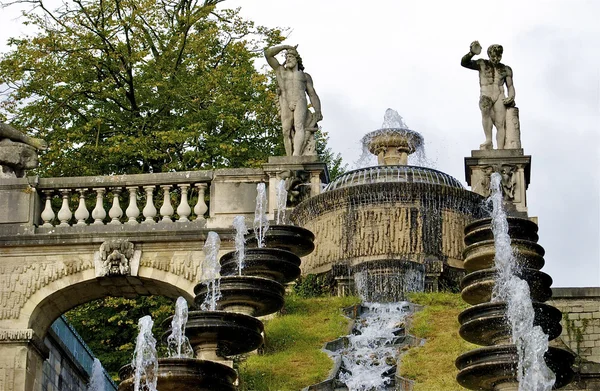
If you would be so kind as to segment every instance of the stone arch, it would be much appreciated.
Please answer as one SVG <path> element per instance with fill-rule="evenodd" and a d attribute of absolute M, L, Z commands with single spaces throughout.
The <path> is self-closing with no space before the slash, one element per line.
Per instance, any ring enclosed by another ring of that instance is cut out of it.
<path fill-rule="evenodd" d="M 69 310 L 87 302 L 108 296 L 127 297 L 135 297 L 139 295 L 160 295 L 175 299 L 180 296 L 185 297 L 190 303 L 193 299 L 193 291 L 194 283 L 169 272 L 145 267 L 141 267 L 138 276 L 114 276 L 97 278 L 93 269 L 64 277 L 45 286 L 32 295 L 23 308 L 17 323 L 33 331 L 34 335 L 43 340 L 51 324 L 61 315 Z"/>

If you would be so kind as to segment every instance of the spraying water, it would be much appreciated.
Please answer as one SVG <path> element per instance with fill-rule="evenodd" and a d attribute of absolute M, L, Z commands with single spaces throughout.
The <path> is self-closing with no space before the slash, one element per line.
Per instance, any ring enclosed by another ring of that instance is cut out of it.
<path fill-rule="evenodd" d="M 257 244 L 258 248 L 263 248 L 265 244 L 264 240 L 266 232 L 269 227 L 269 223 L 267 215 L 267 202 L 266 187 L 264 183 L 259 183 L 257 186 L 257 192 L 254 222 L 253 226 L 255 235 L 257 239 Z"/>
<path fill-rule="evenodd" d="M 106 391 L 106 382 L 101 362 L 95 357 L 92 368 L 92 373 L 90 378 L 90 382 L 87 391 Z"/>
<path fill-rule="evenodd" d="M 188 306 L 187 302 L 183 297 L 179 297 L 176 302 L 175 313 L 171 325 L 172 332 L 167 338 L 168 356 L 172 358 L 189 358 L 193 357 L 193 351 L 188 338 L 185 335 L 185 328 L 188 318 Z"/>
<path fill-rule="evenodd" d="M 131 364 L 134 372 L 134 391 L 157 391 L 157 378 L 158 366 L 156 344 L 156 340 L 152 333 L 153 321 L 150 316 L 145 316 L 139 319 L 138 326 L 139 332 L 137 337 L 133 360 Z"/>
<path fill-rule="evenodd" d="M 495 266 L 497 270 L 497 276 L 492 301 L 505 301 L 507 305 L 507 319 L 512 329 L 512 339 L 516 346 L 519 358 L 518 365 L 518 373 L 519 391 L 550 391 L 555 382 L 556 378 L 554 374 L 547 366 L 544 359 L 544 354 L 548 349 L 548 335 L 545 334 L 540 326 L 534 326 L 534 311 L 527 283 L 514 274 L 519 270 L 511 246 L 511 241 L 508 232 L 508 224 L 505 212 L 502 205 L 503 201 L 501 186 L 501 175 L 495 172 L 491 177 L 491 182 L 490 186 L 491 194 L 490 198 L 493 204 L 492 223 L 495 245 Z"/>
<path fill-rule="evenodd" d="M 276 189 L 277 206 L 276 223 L 279 224 L 283 224 L 285 219 L 285 214 L 287 202 L 287 197 L 288 193 L 286 187 L 285 180 L 280 180 Z"/>
<path fill-rule="evenodd" d="M 219 236 L 216 232 L 210 231 L 207 236 L 203 249 L 205 257 L 202 267 L 202 277 L 200 282 L 205 284 L 207 286 L 208 290 L 206 297 L 200 308 L 205 311 L 215 311 L 217 302 L 221 295 L 220 290 L 220 265 L 218 261 L 218 254 L 220 247 L 220 240 Z"/>
<path fill-rule="evenodd" d="M 349 336 L 349 345 L 342 353 L 342 360 L 345 370 L 339 376 L 339 380 L 346 384 L 349 390 L 356 391 L 374 391 L 385 390 L 393 377 L 398 354 L 398 347 L 393 345 L 398 337 L 394 334 L 398 332 L 408 311 L 408 302 L 398 303 L 366 303 L 362 306 L 367 308 L 357 320 L 356 335 Z"/>
<path fill-rule="evenodd" d="M 245 253 L 245 244 L 246 242 L 245 235 L 248 234 L 248 230 L 246 226 L 245 219 L 243 216 L 236 216 L 233 221 L 233 226 L 236 232 L 235 239 L 235 247 L 237 256 L 238 270 L 238 275 L 242 276 L 242 271 L 244 267 Z"/>

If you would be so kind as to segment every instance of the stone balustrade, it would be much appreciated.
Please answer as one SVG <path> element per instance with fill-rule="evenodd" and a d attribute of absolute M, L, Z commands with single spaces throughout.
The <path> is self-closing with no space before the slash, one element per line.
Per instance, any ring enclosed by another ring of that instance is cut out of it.
<path fill-rule="evenodd" d="M 306 182 L 299 185 L 313 196 L 320 192 L 322 182 L 327 182 L 328 178 L 325 165 L 302 157 L 276 159 L 260 168 L 231 168 L 197 171 L 126 175 L 52 178 L 40 178 L 36 176 L 0 179 L 0 246 L 11 244 L 54 241 L 65 243 L 70 240 L 80 243 L 90 238 L 87 234 L 93 234 L 95 239 L 117 236 L 137 238 L 137 234 L 150 238 L 153 233 L 160 233 L 167 240 L 188 235 L 190 240 L 206 230 L 217 229 L 231 230 L 233 218 L 239 214 L 252 221 L 255 210 L 257 184 L 262 182 L 267 184 L 269 194 L 268 217 L 273 220 L 276 203 L 276 189 L 281 177 L 287 177 L 292 173 L 303 172 Z"/>
<path fill-rule="evenodd" d="M 41 201 L 39 220 L 39 225 L 44 228 L 82 226 L 90 225 L 153 224 L 183 223 L 198 220 L 204 221 L 208 207 L 205 201 L 205 195 L 213 175 L 213 171 L 196 171 L 188 172 L 90 177 L 56 178 L 40 178 L 36 188 Z"/>

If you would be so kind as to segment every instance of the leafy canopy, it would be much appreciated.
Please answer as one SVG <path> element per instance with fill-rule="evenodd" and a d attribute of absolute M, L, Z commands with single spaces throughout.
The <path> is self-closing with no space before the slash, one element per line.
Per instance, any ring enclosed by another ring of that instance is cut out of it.
<path fill-rule="evenodd" d="M 8 119 L 16 128 L 32 130 L 50 143 L 50 150 L 41 158 L 42 173 L 54 176 L 154 172 L 210 168 L 224 166 L 255 166 L 266 160 L 267 156 L 281 154 L 280 127 L 275 103 L 276 99 L 272 78 L 256 70 L 253 60 L 262 55 L 262 48 L 283 41 L 280 30 L 262 27 L 241 18 L 236 10 L 216 10 L 215 5 L 222 0 L 84 0 L 66 1 L 56 10 L 48 10 L 42 0 L 33 0 L 34 10 L 25 13 L 25 23 L 33 25 L 37 32 L 34 36 L 9 39 L 10 51 L 0 56 L 0 80 L 3 84 L 0 119 Z"/>

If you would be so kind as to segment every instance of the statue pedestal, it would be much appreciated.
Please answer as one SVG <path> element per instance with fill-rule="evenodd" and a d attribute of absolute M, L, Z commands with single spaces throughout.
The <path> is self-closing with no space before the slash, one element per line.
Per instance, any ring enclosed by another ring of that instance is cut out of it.
<path fill-rule="evenodd" d="M 490 178 L 492 173 L 497 172 L 502 175 L 502 189 L 506 205 L 509 207 L 507 211 L 510 215 L 514 215 L 522 217 L 527 217 L 527 212 L 526 191 L 530 182 L 531 155 L 524 155 L 523 149 L 504 149 L 502 150 L 473 150 L 470 157 L 465 157 L 465 174 L 466 180 L 472 191 L 485 197 L 490 196 Z"/>
<path fill-rule="evenodd" d="M 269 196 L 268 203 L 269 213 L 273 213 L 277 206 L 276 190 L 280 180 L 286 180 L 286 188 L 288 192 L 288 202 L 287 207 L 292 207 L 307 198 L 315 196 L 321 193 L 322 183 L 329 183 L 329 173 L 326 164 L 319 161 L 318 156 L 274 156 L 268 158 L 268 163 L 262 165 L 263 169 L 269 178 L 269 184 L 268 188 Z"/>

